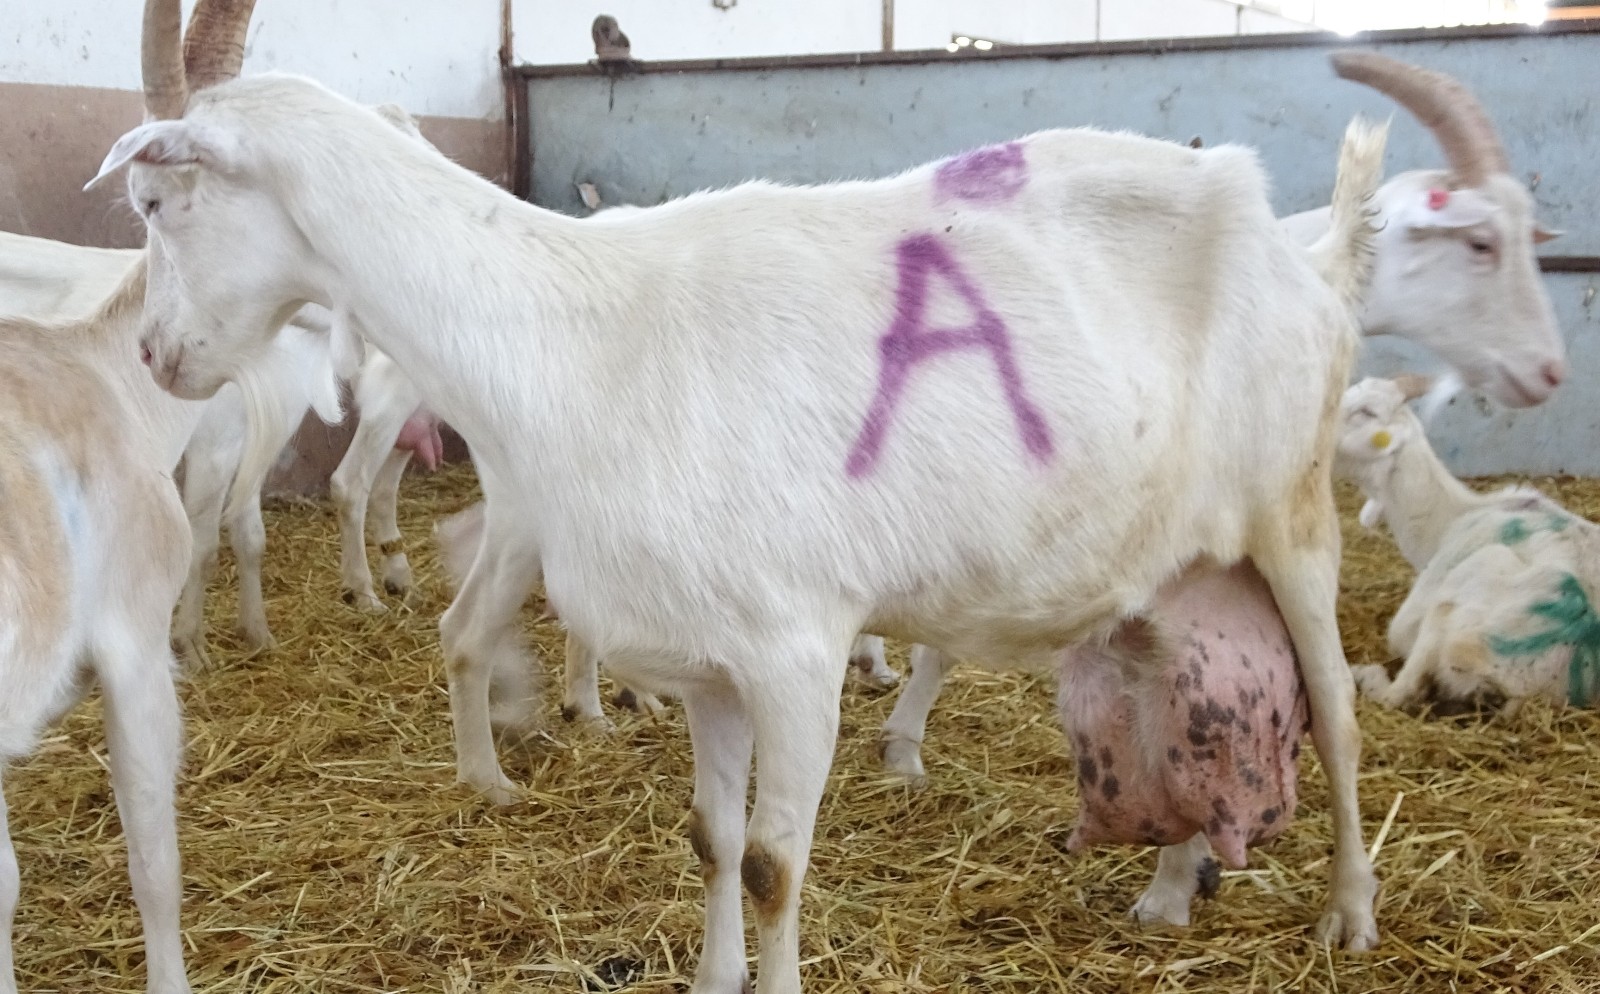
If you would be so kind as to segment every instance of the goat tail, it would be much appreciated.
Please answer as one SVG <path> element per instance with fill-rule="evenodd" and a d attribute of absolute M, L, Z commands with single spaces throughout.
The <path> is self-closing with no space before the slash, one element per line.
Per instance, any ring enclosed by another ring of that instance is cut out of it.
<path fill-rule="evenodd" d="M 1377 228 L 1373 222 L 1377 211 L 1371 204 L 1382 179 L 1388 123 L 1375 124 L 1358 115 L 1348 125 L 1341 147 L 1331 205 L 1329 229 L 1310 249 L 1318 270 L 1346 307 L 1355 312 L 1364 298 L 1371 275 Z"/>

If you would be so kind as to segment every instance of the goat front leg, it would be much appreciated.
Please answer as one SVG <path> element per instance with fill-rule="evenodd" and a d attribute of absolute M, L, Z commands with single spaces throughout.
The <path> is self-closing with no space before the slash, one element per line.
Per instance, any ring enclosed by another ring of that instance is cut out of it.
<path fill-rule="evenodd" d="M 1329 900 L 1317 932 L 1323 941 L 1337 943 L 1355 952 L 1370 949 L 1379 941 L 1374 911 L 1377 881 L 1363 843 L 1358 793 L 1361 736 L 1354 712 L 1355 684 L 1341 646 L 1336 617 L 1339 559 L 1339 540 L 1331 493 L 1319 495 L 1316 507 L 1299 506 L 1286 509 L 1288 520 L 1252 557 L 1269 585 L 1293 641 L 1312 714 L 1312 737 L 1328 779 L 1334 834 L 1334 857 Z"/>
<path fill-rule="evenodd" d="M 175 662 L 163 638 L 118 637 L 114 632 L 95 651 L 96 671 L 102 684 L 110 770 L 118 813 L 124 829 L 132 888 L 143 926 L 149 989 L 153 994 L 188 994 L 190 988 L 184 969 L 180 928 L 181 884 L 174 804 L 174 787 L 180 755 L 181 723 L 172 675 Z"/>
<path fill-rule="evenodd" d="M 230 542 L 235 555 L 239 580 L 238 633 L 252 651 L 269 651 L 278 647 L 266 617 L 262 585 L 262 569 L 266 540 L 266 535 L 261 509 L 261 491 L 256 489 L 249 500 L 230 510 L 228 527 Z"/>
<path fill-rule="evenodd" d="M 944 679 L 955 663 L 952 659 L 936 649 L 919 644 L 912 647 L 910 658 L 910 672 L 892 712 L 881 730 L 878 745 L 880 757 L 886 768 L 915 783 L 922 783 L 926 778 L 920 752 L 925 733 L 927 720 L 936 701 Z"/>
<path fill-rule="evenodd" d="M 457 759 L 457 780 L 485 793 L 493 803 L 503 805 L 513 802 L 516 788 L 502 772 L 496 755 L 490 703 L 492 675 L 512 673 L 526 666 L 526 650 L 519 644 L 518 611 L 540 574 L 540 558 L 533 542 L 496 518 L 491 505 L 487 513 L 484 537 L 458 596 L 440 619 L 441 639 L 445 654 Z"/>
<path fill-rule="evenodd" d="M 751 990 L 747 966 L 739 862 L 745 850 L 745 808 L 753 741 L 749 722 L 738 697 L 731 687 L 708 683 L 695 685 L 684 694 L 683 701 L 693 750 L 695 786 L 688 826 L 689 843 L 699 862 L 706 895 L 705 937 L 690 994 L 747 994 Z"/>
<path fill-rule="evenodd" d="M 1159 853 L 1157 869 L 1150 883 L 1128 913 L 1143 926 L 1162 925 L 1187 927 L 1190 923 L 1192 901 L 1197 893 L 1208 898 L 1215 895 L 1221 867 L 1213 857 L 1211 847 L 1204 833 L 1198 832 L 1185 842 L 1162 847 Z"/>
<path fill-rule="evenodd" d="M 755 737 L 757 786 L 740 873 L 754 909 L 759 940 L 757 987 L 758 994 L 799 994 L 798 918 L 801 892 L 818 811 L 837 738 L 843 674 L 837 660 L 847 647 L 842 643 L 830 651 L 812 654 L 797 667 L 751 667 L 761 681 L 739 688 Z M 769 674 L 775 671 L 786 673 L 780 682 Z"/>

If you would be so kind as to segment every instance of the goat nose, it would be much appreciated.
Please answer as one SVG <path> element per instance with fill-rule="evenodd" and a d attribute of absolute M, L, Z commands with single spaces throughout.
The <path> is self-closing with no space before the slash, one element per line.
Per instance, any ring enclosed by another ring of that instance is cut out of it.
<path fill-rule="evenodd" d="M 153 363 L 153 354 L 147 343 L 141 341 L 140 346 L 140 357 L 143 364 L 148 367 Z"/>
<path fill-rule="evenodd" d="M 1559 386 L 1566 377 L 1566 363 L 1559 359 L 1548 361 L 1541 366 L 1540 371 L 1546 383 L 1553 389 Z"/>

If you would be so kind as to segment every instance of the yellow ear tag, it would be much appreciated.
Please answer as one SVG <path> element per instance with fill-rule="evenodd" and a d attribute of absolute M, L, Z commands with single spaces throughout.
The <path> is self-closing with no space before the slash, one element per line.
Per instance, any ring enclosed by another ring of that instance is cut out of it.
<path fill-rule="evenodd" d="M 1374 449 L 1382 450 L 1387 448 L 1391 441 L 1391 437 L 1390 433 L 1384 430 L 1379 430 L 1372 435 L 1371 440 L 1371 444 Z"/>

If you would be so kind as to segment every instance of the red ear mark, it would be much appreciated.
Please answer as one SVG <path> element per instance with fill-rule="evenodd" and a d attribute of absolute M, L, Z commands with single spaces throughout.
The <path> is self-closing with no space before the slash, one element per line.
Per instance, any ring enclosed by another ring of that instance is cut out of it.
<path fill-rule="evenodd" d="M 1437 211 L 1443 209 L 1448 203 L 1450 195 L 1448 190 L 1442 189 L 1430 189 L 1428 192 L 1428 205 L 1429 209 Z"/>

